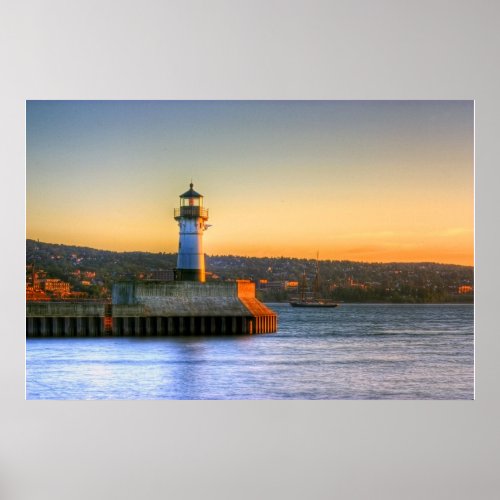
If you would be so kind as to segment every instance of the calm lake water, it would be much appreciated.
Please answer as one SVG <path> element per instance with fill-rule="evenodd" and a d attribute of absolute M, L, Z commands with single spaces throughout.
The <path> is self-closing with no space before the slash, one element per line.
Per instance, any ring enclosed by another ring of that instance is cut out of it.
<path fill-rule="evenodd" d="M 344 399 L 474 399 L 474 340 L 473 331 L 474 311 L 472 305 L 383 305 L 345 304 L 333 309 L 295 309 L 286 304 L 272 304 L 271 308 L 278 313 L 279 330 L 276 334 L 230 337 L 130 338 L 26 339 L 26 399 Z"/>

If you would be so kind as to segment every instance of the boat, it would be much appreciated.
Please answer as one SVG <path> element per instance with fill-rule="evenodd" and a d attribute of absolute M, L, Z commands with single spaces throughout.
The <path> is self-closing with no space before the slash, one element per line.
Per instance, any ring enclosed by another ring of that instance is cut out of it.
<path fill-rule="evenodd" d="M 324 300 L 314 299 L 307 299 L 303 301 L 302 300 L 292 301 L 289 302 L 292 307 L 324 307 L 331 308 L 336 307 L 340 304 L 329 300 L 328 301 Z"/>
<path fill-rule="evenodd" d="M 307 296 L 307 283 L 305 271 L 304 271 L 300 285 L 300 297 L 296 299 L 292 299 L 289 303 L 292 307 L 302 307 L 325 308 L 333 308 L 338 306 L 339 304 L 333 300 L 321 298 L 318 297 L 319 289 L 319 253 L 316 260 L 316 271 L 313 292 L 313 296 Z"/>

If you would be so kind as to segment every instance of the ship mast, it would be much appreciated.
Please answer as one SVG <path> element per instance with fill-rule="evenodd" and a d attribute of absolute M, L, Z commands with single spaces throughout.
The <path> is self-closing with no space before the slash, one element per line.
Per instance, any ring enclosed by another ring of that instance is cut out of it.
<path fill-rule="evenodd" d="M 304 269 L 303 273 L 302 278 L 300 285 L 300 300 L 303 301 L 305 300 L 307 283 L 306 280 L 306 273 Z"/>
<path fill-rule="evenodd" d="M 317 255 L 316 262 L 315 271 L 316 269 L 315 275 L 313 292 L 314 294 L 314 298 L 318 298 L 319 292 L 319 251 L 317 251 Z"/>

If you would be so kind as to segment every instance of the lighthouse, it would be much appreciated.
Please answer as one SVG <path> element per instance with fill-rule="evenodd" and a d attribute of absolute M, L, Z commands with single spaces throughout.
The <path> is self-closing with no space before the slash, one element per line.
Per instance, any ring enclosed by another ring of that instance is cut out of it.
<path fill-rule="evenodd" d="M 190 183 L 190 189 L 184 193 L 180 195 L 180 207 L 174 209 L 174 219 L 178 222 L 179 228 L 179 243 L 176 276 L 176 280 L 183 281 L 190 281 L 205 282 L 205 261 L 202 242 L 203 232 L 209 227 L 205 223 L 208 219 L 208 209 L 203 207 L 203 196 L 193 189 L 193 183 Z"/>

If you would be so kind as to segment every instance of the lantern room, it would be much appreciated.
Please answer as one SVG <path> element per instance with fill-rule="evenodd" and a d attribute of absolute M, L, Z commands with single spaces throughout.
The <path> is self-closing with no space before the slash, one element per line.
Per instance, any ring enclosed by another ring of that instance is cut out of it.
<path fill-rule="evenodd" d="M 180 195 L 180 207 L 187 206 L 202 206 L 203 202 L 203 196 L 195 191 L 193 188 L 193 183 L 190 183 L 190 189 L 184 193 Z"/>
<path fill-rule="evenodd" d="M 180 195 L 180 204 L 179 208 L 174 210 L 174 217 L 177 221 L 181 218 L 196 218 L 200 217 L 204 220 L 208 220 L 208 210 L 203 208 L 203 196 L 193 189 L 193 183 L 190 183 L 190 189 L 184 193 Z"/>

